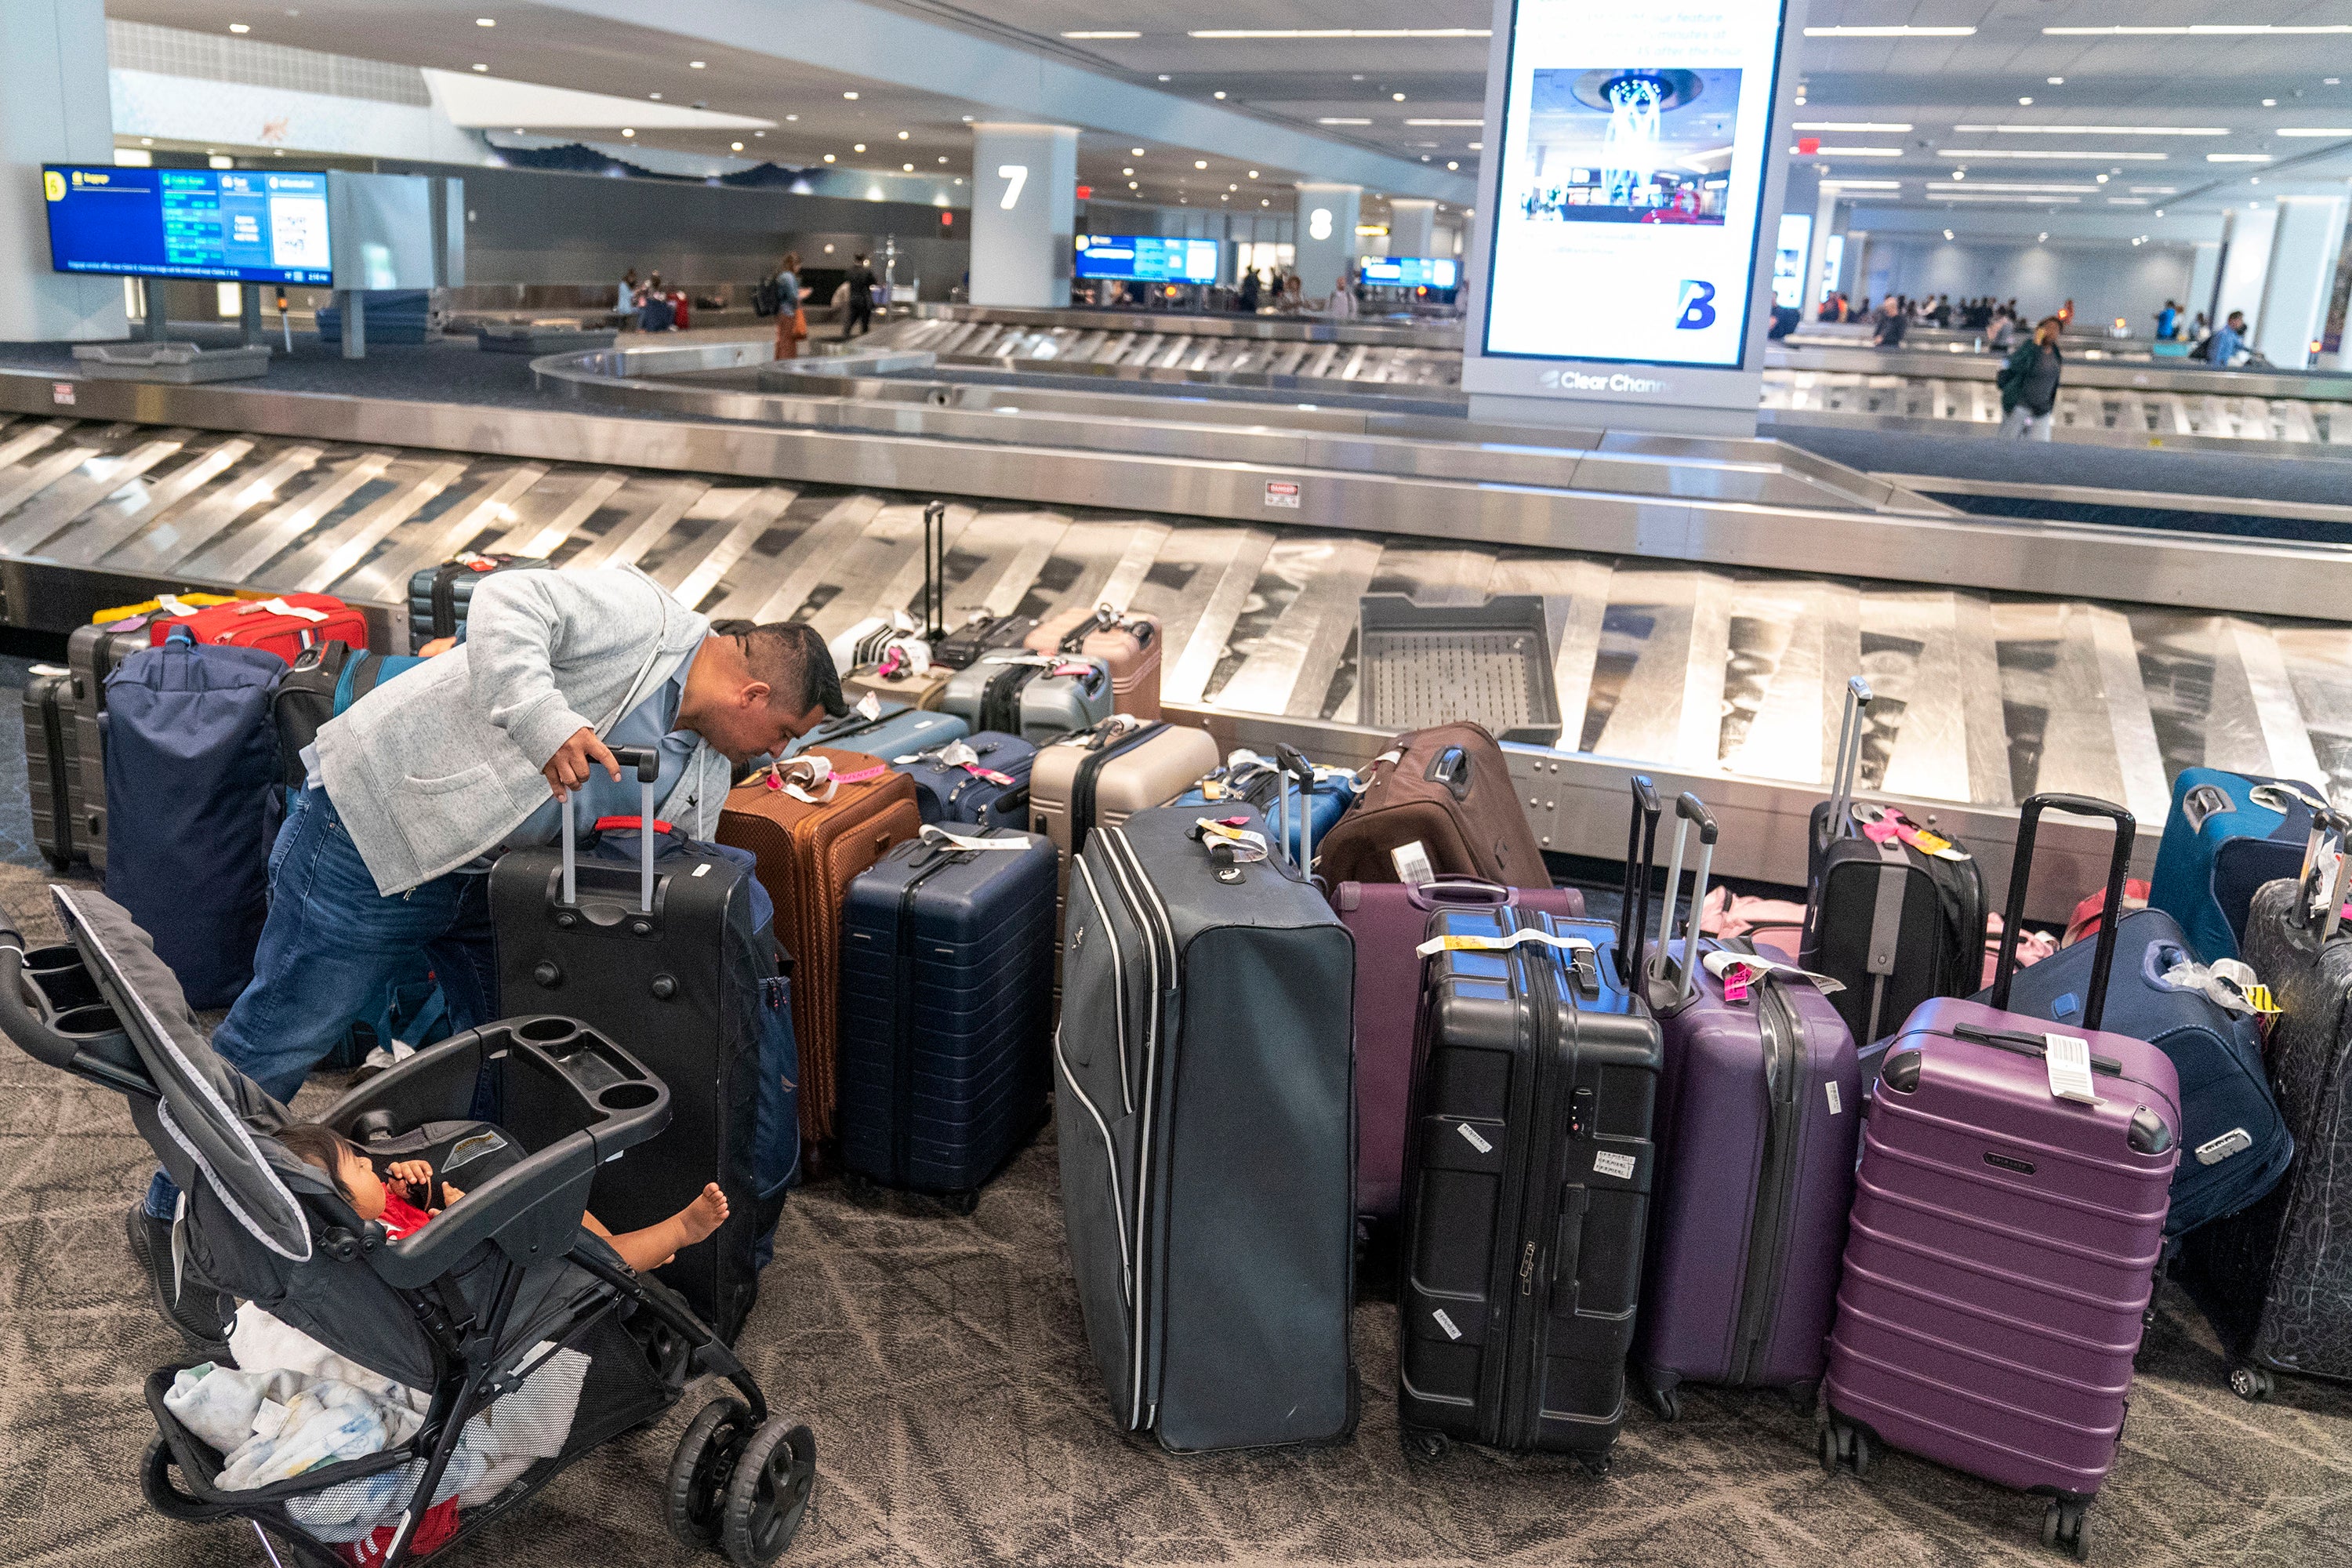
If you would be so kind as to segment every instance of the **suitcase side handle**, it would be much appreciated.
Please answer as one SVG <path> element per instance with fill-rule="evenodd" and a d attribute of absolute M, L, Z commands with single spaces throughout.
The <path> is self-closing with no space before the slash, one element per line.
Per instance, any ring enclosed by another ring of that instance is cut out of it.
<path fill-rule="evenodd" d="M 1696 948 L 1715 847 L 1720 832 L 1707 807 L 1693 794 L 1684 791 L 1675 801 L 1676 827 L 1656 937 L 1654 959 L 1643 966 L 1645 978 L 1667 983 L 1671 988 L 1667 1008 L 1678 1008 L 1693 997 L 1696 988 Z M 1694 825 L 1698 827 L 1699 846 L 1691 905 L 1691 922 L 1683 961 L 1677 968 L 1669 959 L 1668 947 L 1680 893 L 1680 881 L 1689 834 Z"/>
<path fill-rule="evenodd" d="M 1621 985 L 1631 990 L 1641 969 L 1638 942 L 1646 927 L 1657 830 L 1662 812 L 1661 800 L 1650 777 L 1634 774 L 1629 782 L 1634 804 L 1629 820 L 1629 839 L 1619 924 L 1616 960 Z"/>
<path fill-rule="evenodd" d="M 2327 912 L 2319 936 L 2323 944 L 2335 936 L 2340 925 L 2348 873 L 2352 873 L 2352 856 L 2347 856 L 2347 835 L 2352 831 L 2352 819 L 2330 807 L 2315 809 L 2298 879 L 2299 892 L 2296 913 L 2297 921 L 2308 931 L 2314 901 L 2314 879 L 2321 864 L 2319 857 L 2324 845 L 2332 837 L 2336 845 L 2336 858 L 2330 873 L 2326 894 Z"/>
<path fill-rule="evenodd" d="M 2104 818 L 2114 824 L 2114 841 L 2083 1023 L 2085 1031 L 2096 1031 L 2101 1023 L 2116 948 L 2125 886 L 2136 829 L 2134 815 L 2119 805 L 2072 794 L 2038 794 L 2027 799 L 2021 809 L 2004 915 L 2004 928 L 1990 1003 L 1997 1011 L 2008 1009 L 2039 821 L 2045 811 Z"/>

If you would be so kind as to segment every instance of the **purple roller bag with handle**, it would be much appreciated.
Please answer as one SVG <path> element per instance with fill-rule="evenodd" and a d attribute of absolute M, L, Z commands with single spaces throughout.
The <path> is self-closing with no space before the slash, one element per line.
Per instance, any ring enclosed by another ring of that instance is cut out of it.
<path fill-rule="evenodd" d="M 1423 884 L 1341 882 L 1331 893 L 1334 909 L 1354 936 L 1358 956 L 1355 975 L 1358 1140 L 1357 1214 L 1384 1220 L 1401 1212 L 1415 1023 L 1423 972 L 1415 950 L 1426 937 L 1432 912 L 1442 908 L 1516 908 L 1580 920 L 1585 912 L 1583 894 L 1576 889 L 1510 889 L 1475 879 L 1449 878 Z"/>
<path fill-rule="evenodd" d="M 1880 1442 L 2013 1488 L 2049 1495 L 2043 1542 L 2087 1558 L 2089 1504 L 2115 1461 L 2179 1156 L 2179 1092 L 2173 1063 L 2150 1043 L 2098 1029 L 2134 827 L 2128 811 L 2088 797 L 2042 794 L 2022 806 L 1998 971 L 1990 1004 L 1940 997 L 1918 1005 L 1887 1051 L 1867 1118 L 1824 1388 L 1823 1464 L 1865 1473 Z M 2047 1021 L 2007 1010 L 2036 827 L 2045 809 L 2113 820 L 2116 842 L 2085 1020 L 2078 1031 L 2054 1032 Z"/>
<path fill-rule="evenodd" d="M 1696 822 L 1701 839 L 1690 909 L 1704 910 L 1717 826 L 1703 805 L 1687 794 L 1681 799 L 1664 907 L 1647 963 L 1648 992 L 1664 1036 L 1664 1063 L 1657 1097 L 1658 1166 L 1633 1363 L 1634 1379 L 1663 1417 L 1675 1419 L 1681 1382 L 1786 1388 L 1810 1411 L 1823 1365 L 1852 1197 L 1861 1106 L 1854 1038 L 1821 984 L 1770 947 L 1747 952 L 1706 938 L 1698 942 L 1699 963 L 1685 964 L 1691 934 L 1672 942 L 1685 834 Z"/>

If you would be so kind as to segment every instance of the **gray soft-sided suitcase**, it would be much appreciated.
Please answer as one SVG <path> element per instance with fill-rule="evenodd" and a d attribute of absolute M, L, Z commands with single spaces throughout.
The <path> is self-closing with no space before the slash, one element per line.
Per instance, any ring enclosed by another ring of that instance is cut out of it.
<path fill-rule="evenodd" d="M 1349 1345 L 1354 1247 L 1351 1035 L 1353 941 L 1310 883 L 1281 858 L 1238 864 L 1194 837 L 1197 811 L 1153 807 L 1091 834 L 1069 879 L 1063 1015 L 1055 1042 L 1057 1134 L 1067 1241 L 1091 1348 L 1118 1423 L 1178 1452 L 1341 1441 L 1354 1430 L 1358 1389 Z"/>
<path fill-rule="evenodd" d="M 68 672 L 55 666 L 32 666 L 21 701 L 33 836 L 37 849 L 62 874 L 76 858 L 74 821 L 79 805 L 78 763 L 73 751 L 72 715 Z"/>

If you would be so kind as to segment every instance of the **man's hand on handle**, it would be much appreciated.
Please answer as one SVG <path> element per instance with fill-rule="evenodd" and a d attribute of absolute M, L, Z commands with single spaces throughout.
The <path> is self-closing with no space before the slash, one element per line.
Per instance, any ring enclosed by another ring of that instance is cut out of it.
<path fill-rule="evenodd" d="M 589 779 L 593 766 L 601 764 L 612 779 L 617 782 L 622 775 L 618 761 L 591 728 L 583 727 L 567 739 L 541 769 L 556 799 L 561 800 Z"/>

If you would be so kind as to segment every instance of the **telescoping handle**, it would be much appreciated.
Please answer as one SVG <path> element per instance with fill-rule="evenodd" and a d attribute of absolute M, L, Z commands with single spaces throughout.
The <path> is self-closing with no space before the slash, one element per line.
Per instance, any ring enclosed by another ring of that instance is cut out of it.
<path fill-rule="evenodd" d="M 2066 794 L 2039 794 L 2029 798 L 2021 808 L 2004 916 L 2004 926 L 1990 1005 L 2000 1011 L 2008 1008 L 2039 820 L 2045 810 L 2107 819 L 2114 824 L 2114 840 L 2106 888 L 2083 1023 L 2085 1031 L 2095 1031 L 2100 1026 L 2116 942 L 2125 886 L 2136 828 L 2135 816 L 2125 807 L 2091 797 Z"/>
<path fill-rule="evenodd" d="M 1286 817 L 1281 828 L 1283 842 L 1286 849 L 1292 847 L 1292 828 L 1287 817 L 1289 795 L 1286 784 L 1292 779 L 1297 782 L 1296 861 L 1302 873 L 1311 874 L 1313 858 L 1312 797 L 1315 785 L 1315 771 L 1312 763 L 1298 750 L 1286 742 L 1277 742 L 1276 749 L 1277 763 L 1286 782 L 1282 795 Z"/>
<path fill-rule="evenodd" d="M 2319 926 L 2322 943 L 2333 939 L 2340 926 L 2347 880 L 2352 879 L 2352 853 L 2347 853 L 2347 834 L 2352 834 L 2352 819 L 2330 808 L 2315 809 L 2314 821 L 2298 884 L 2300 889 L 2294 919 L 2307 930 L 2311 926 L 2315 895 L 2315 880 L 2320 868 L 2322 846 L 2332 840 L 2336 854 L 2328 866 L 2324 894 L 2326 912 Z"/>
<path fill-rule="evenodd" d="M 1856 675 L 1847 681 L 1837 757 L 1834 764 L 1829 823 L 1829 840 L 1833 843 L 1847 831 L 1858 773 L 1864 730 L 1864 710 L 1874 699 L 1872 689 L 1864 679 Z"/>
<path fill-rule="evenodd" d="M 923 585 L 924 640 L 935 646 L 945 637 L 944 574 L 946 502 L 934 500 L 926 506 L 924 515 L 924 581 Z"/>
<path fill-rule="evenodd" d="M 1631 988 L 1641 968 L 1638 943 L 1646 930 L 1651 878 L 1654 866 L 1655 839 L 1662 811 L 1661 800 L 1650 777 L 1635 774 L 1630 781 L 1633 805 L 1629 823 L 1629 839 L 1619 923 L 1616 962 L 1622 984 Z"/>
<path fill-rule="evenodd" d="M 640 784 L 641 806 L 639 816 L 641 847 L 640 889 L 641 912 L 652 912 L 655 875 L 655 790 L 659 775 L 659 758 L 657 749 L 624 747 L 614 750 L 614 760 L 624 768 L 634 768 Z M 576 905 L 576 790 L 566 790 L 562 800 L 560 830 L 562 903 L 567 906 Z"/>
<path fill-rule="evenodd" d="M 1677 823 L 1657 932 L 1655 956 L 1649 973 L 1657 979 L 1677 979 L 1674 1005 L 1679 1006 L 1695 993 L 1697 966 L 1696 950 L 1718 827 L 1707 808 L 1695 795 L 1685 792 L 1678 796 L 1675 807 Z M 1673 930 L 1688 834 L 1695 824 L 1699 831 L 1699 851 L 1696 865 L 1690 923 L 1679 972 L 1670 963 L 1667 951 Z"/>

